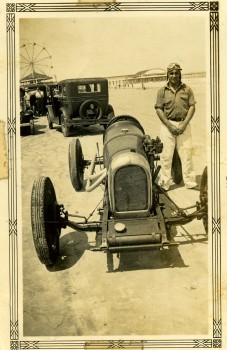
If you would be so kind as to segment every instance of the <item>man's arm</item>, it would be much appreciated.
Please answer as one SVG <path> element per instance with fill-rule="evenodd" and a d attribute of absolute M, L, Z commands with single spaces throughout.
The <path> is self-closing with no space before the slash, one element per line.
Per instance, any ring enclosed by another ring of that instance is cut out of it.
<path fill-rule="evenodd" d="M 192 118 L 195 112 L 195 105 L 191 105 L 193 106 L 190 106 L 186 117 L 184 121 L 178 126 L 177 131 L 178 129 L 178 134 L 182 134 L 185 130 L 188 124 Z"/>
<path fill-rule="evenodd" d="M 178 130 L 176 126 L 174 125 L 166 118 L 162 109 L 156 107 L 156 112 L 159 118 L 164 125 L 166 125 L 170 132 L 174 135 L 178 135 Z"/>

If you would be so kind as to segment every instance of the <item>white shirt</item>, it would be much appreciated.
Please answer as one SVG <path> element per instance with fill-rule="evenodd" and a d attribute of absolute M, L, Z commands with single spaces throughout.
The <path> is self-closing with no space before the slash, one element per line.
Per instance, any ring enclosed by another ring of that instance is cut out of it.
<path fill-rule="evenodd" d="M 40 90 L 36 90 L 35 95 L 36 98 L 42 98 L 44 94 L 42 93 L 44 92 Z"/>

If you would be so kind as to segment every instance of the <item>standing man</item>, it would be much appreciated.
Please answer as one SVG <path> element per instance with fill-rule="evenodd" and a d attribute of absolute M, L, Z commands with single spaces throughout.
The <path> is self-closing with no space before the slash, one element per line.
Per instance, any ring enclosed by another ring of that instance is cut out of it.
<path fill-rule="evenodd" d="M 43 99 L 44 95 L 43 91 L 40 90 L 38 86 L 35 93 L 35 94 L 37 106 L 38 116 L 43 115 Z"/>
<path fill-rule="evenodd" d="M 197 189 L 197 185 L 192 163 L 192 152 L 191 129 L 190 122 L 195 112 L 195 101 L 193 92 L 189 86 L 181 82 L 181 68 L 179 64 L 175 63 L 171 63 L 167 69 L 167 84 L 158 91 L 156 104 L 155 105 L 156 112 L 162 123 L 160 134 L 161 141 L 163 142 L 163 151 L 160 158 L 161 164 L 161 169 L 159 183 L 163 189 L 168 190 L 173 183 L 171 173 L 173 154 L 176 146 L 182 165 L 182 173 L 185 187 L 189 189 Z"/>
<path fill-rule="evenodd" d="M 25 87 L 25 91 L 24 98 L 26 106 L 26 109 L 30 109 L 31 108 L 30 103 L 30 94 L 28 90 L 28 87 Z"/>

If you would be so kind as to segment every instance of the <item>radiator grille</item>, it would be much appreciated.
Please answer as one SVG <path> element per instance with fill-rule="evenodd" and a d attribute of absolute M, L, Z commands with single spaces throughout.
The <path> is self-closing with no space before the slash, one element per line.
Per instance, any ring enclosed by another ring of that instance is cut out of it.
<path fill-rule="evenodd" d="M 146 210 L 148 207 L 148 190 L 146 174 L 143 168 L 136 165 L 131 165 L 118 169 L 115 175 L 114 182 L 115 207 L 116 212 L 129 211 Z"/>

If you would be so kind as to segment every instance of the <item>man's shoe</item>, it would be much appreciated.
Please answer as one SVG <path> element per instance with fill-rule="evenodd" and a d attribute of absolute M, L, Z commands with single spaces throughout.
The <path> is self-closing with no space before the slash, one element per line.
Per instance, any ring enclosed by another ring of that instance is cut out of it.
<path fill-rule="evenodd" d="M 198 185 L 195 186 L 190 188 L 186 188 L 189 189 L 200 191 L 200 186 Z"/>

